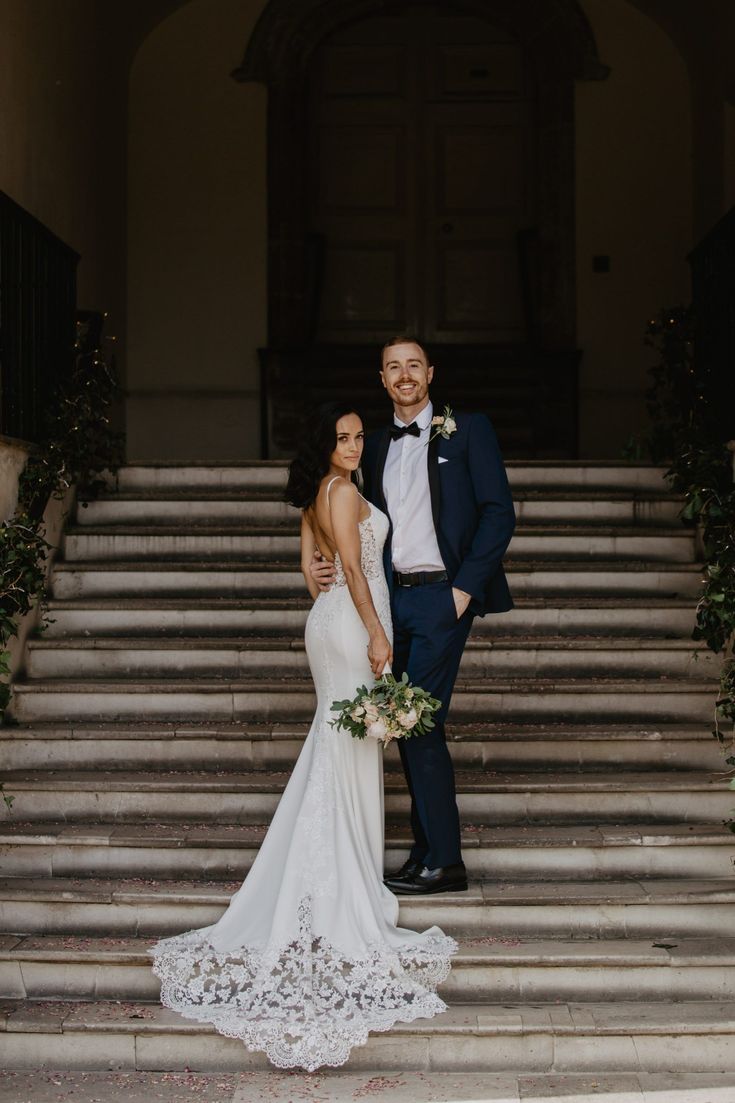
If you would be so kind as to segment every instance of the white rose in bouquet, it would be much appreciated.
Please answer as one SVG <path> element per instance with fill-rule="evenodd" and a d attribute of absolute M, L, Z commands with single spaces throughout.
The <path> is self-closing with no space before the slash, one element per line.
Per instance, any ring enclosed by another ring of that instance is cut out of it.
<path fill-rule="evenodd" d="M 386 737 L 388 729 L 384 721 L 379 718 L 369 724 L 367 728 L 367 735 L 376 739 L 382 740 Z"/>
<path fill-rule="evenodd" d="M 376 722 L 379 718 L 379 712 L 377 707 L 371 702 L 365 706 L 364 713 L 364 721 L 366 725 L 369 725 Z"/>
<path fill-rule="evenodd" d="M 412 729 L 416 724 L 418 720 L 418 716 L 415 708 L 411 708 L 408 712 L 401 712 L 398 716 L 398 721 L 402 728 L 408 730 Z"/>

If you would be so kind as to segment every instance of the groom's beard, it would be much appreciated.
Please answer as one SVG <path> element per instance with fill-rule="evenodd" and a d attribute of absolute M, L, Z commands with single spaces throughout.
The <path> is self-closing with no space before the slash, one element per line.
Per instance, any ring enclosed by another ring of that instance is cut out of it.
<path fill-rule="evenodd" d="M 428 398 L 428 383 L 422 383 L 416 380 L 401 381 L 404 382 L 411 382 L 413 386 L 412 390 L 401 394 L 398 388 L 401 384 L 397 384 L 390 389 L 390 396 L 393 402 L 395 412 L 400 416 L 400 411 L 407 409 L 419 407 L 425 404 Z"/>

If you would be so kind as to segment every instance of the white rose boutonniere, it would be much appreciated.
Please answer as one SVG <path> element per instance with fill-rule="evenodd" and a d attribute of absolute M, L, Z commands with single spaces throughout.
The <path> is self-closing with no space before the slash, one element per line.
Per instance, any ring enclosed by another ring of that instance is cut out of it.
<path fill-rule="evenodd" d="M 440 434 L 444 439 L 448 439 L 457 429 L 456 421 L 453 415 L 452 409 L 449 405 L 445 405 L 443 414 L 433 416 L 431 424 L 434 428 L 434 432 L 430 437 L 430 441 Z"/>

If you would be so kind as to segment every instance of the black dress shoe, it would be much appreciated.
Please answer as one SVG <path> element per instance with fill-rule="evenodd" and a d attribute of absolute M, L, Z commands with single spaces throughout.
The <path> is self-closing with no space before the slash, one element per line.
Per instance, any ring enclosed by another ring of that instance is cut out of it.
<path fill-rule="evenodd" d="M 394 892 L 401 895 L 426 895 L 447 892 L 465 891 L 468 887 L 466 870 L 463 862 L 454 865 L 432 869 L 424 867 L 411 878 L 395 883 Z"/>
<path fill-rule="evenodd" d="M 387 887 L 391 888 L 402 884 L 418 875 L 423 868 L 423 861 L 409 858 L 399 870 L 384 877 L 384 883 Z"/>

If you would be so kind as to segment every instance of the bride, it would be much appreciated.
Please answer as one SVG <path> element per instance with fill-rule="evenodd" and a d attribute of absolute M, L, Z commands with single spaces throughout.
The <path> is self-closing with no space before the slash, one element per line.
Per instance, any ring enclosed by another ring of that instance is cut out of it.
<path fill-rule="evenodd" d="M 379 675 L 392 659 L 389 596 L 382 563 L 382 548 L 389 529 L 388 517 L 360 496 L 355 481 L 365 439 L 361 420 L 349 405 L 331 404 L 320 408 L 306 443 L 291 465 L 286 498 L 302 510 L 300 562 L 314 603 L 306 624 L 306 649 L 318 700 L 315 718 L 263 843 L 247 877 L 217 924 L 159 941 L 151 951 L 154 971 L 161 980 L 161 1002 L 187 1017 L 212 1024 L 223 1035 L 239 1038 L 250 1048 L 263 1051 L 275 1066 L 307 1069 L 344 1064 L 353 1046 L 366 1043 L 369 1031 L 387 1031 L 397 1022 L 432 1016 L 447 1008 L 434 989 L 448 974 L 456 943 L 435 926 L 420 934 L 397 926 L 398 900 L 382 883 L 384 837 L 381 747 L 375 739 L 357 740 L 330 725 L 332 702 L 354 696 L 358 688 Z M 308 568 L 317 548 L 335 561 L 336 579 L 330 591 L 319 593 Z"/>

